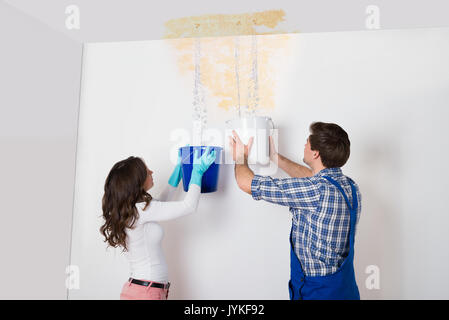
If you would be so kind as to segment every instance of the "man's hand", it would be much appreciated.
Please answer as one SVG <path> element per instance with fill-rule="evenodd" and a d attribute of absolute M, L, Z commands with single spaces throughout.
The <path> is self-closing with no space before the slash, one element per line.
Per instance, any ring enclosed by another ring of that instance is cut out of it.
<path fill-rule="evenodd" d="M 245 146 L 234 129 L 232 132 L 233 133 L 233 137 L 229 136 L 230 141 L 229 142 L 232 151 L 233 159 L 237 164 L 242 164 L 247 162 L 248 156 L 251 149 L 253 143 L 254 137 L 250 138 L 247 145 L 246 144 Z"/>

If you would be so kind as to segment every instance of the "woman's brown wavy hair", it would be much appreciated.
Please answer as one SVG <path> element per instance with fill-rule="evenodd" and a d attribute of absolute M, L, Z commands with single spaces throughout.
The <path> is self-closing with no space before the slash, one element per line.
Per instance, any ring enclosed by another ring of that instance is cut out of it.
<path fill-rule="evenodd" d="M 138 212 L 135 206 L 136 202 L 145 202 L 146 209 L 153 197 L 144 190 L 144 183 L 147 177 L 147 168 L 142 159 L 132 156 L 124 160 L 117 162 L 110 171 L 106 179 L 104 187 L 104 195 L 102 199 L 102 206 L 103 216 L 105 223 L 101 226 L 100 231 L 105 238 L 104 242 L 113 247 L 122 246 L 124 251 L 128 250 L 126 243 L 126 235 L 125 228 L 133 228 L 133 224 L 139 217 Z"/>

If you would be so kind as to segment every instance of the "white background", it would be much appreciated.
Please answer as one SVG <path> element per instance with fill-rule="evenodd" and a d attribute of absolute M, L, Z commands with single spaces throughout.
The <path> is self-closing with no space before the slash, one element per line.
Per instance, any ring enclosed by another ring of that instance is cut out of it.
<path fill-rule="evenodd" d="M 444 167 L 448 155 L 447 128 L 449 93 L 449 30 L 445 29 L 369 31 L 291 35 L 292 55 L 278 61 L 281 72 L 277 84 L 276 108 L 263 114 L 272 117 L 279 131 L 279 152 L 295 161 L 300 161 L 311 121 L 336 122 L 347 131 L 351 140 L 351 158 L 342 170 L 359 184 L 363 196 L 362 213 L 356 239 L 355 268 L 362 299 L 420 299 L 449 297 L 449 277 L 446 271 L 449 261 L 448 242 L 448 174 Z M 69 299 L 118 299 L 121 287 L 128 276 L 128 264 L 119 249 L 107 249 L 98 230 L 101 224 L 101 199 L 105 177 L 114 163 L 130 155 L 141 156 L 154 173 L 155 187 L 149 192 L 156 196 L 166 183 L 173 167 L 170 161 L 172 148 L 179 142 L 171 139 L 171 134 L 178 128 L 191 129 L 192 81 L 179 76 L 172 49 L 163 41 L 86 44 L 84 50 L 76 175 L 71 264 L 80 266 L 80 289 L 70 291 Z M 290 214 L 286 208 L 261 201 L 257 202 L 237 188 L 232 165 L 222 165 L 218 192 L 202 195 L 197 213 L 163 224 L 165 232 L 164 246 L 172 284 L 171 299 L 288 299 Z M 223 111 L 212 104 L 208 107 L 210 128 L 224 128 L 224 121 L 234 117 L 234 113 Z M 380 290 L 368 290 L 364 284 L 368 276 L 364 271 L 370 264 L 380 267 Z M 274 176 L 285 177 L 281 171 Z"/>

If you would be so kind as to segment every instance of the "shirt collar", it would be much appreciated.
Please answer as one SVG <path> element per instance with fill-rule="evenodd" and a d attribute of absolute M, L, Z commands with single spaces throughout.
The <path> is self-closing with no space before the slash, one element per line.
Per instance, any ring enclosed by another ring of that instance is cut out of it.
<path fill-rule="evenodd" d="M 321 176 L 319 177 L 326 176 L 341 176 L 342 174 L 341 168 L 339 167 L 335 167 L 331 168 L 327 168 L 323 169 L 314 176 Z"/>

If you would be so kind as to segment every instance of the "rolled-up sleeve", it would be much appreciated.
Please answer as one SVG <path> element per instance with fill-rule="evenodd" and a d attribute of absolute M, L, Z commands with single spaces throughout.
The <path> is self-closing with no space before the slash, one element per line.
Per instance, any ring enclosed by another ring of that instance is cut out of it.
<path fill-rule="evenodd" d="M 287 178 L 281 179 L 265 176 L 255 175 L 251 183 L 251 194 L 254 200 L 264 200 L 275 204 L 302 209 L 310 209 L 317 206 L 319 202 L 320 195 L 318 186 L 308 177 L 304 178 Z"/>

